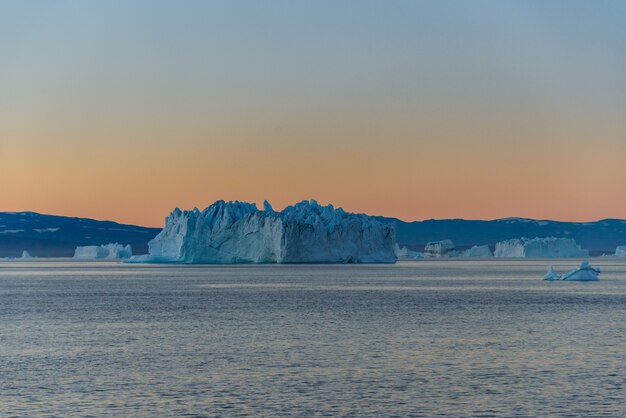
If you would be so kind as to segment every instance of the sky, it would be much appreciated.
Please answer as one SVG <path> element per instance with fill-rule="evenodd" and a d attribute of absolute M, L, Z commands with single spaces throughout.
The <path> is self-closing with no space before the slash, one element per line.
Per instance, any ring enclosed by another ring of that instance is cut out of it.
<path fill-rule="evenodd" d="M 416 220 L 436 218 L 492 219 L 512 216 L 575 221 L 626 217 L 626 1 L 479 1 L 295 1 L 64 1 L 0 0 L 0 211 L 30 211 L 110 220 L 159 227 L 173 207 L 202 209 L 217 199 L 272 203 L 276 209 L 310 197 L 351 211 Z"/>

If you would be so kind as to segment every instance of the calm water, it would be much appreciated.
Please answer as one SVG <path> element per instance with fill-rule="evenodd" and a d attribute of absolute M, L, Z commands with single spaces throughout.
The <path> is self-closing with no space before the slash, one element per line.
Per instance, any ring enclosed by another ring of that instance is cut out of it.
<path fill-rule="evenodd" d="M 626 261 L 604 259 L 593 263 L 603 266 L 602 281 L 594 283 L 543 282 L 547 261 L 423 261 L 384 266 L 132 266 L 109 263 L 0 262 L 0 411 L 7 415 L 108 415 L 115 416 L 202 415 L 304 416 L 319 415 L 381 416 L 547 416 L 626 416 Z M 556 262 L 558 271 L 575 266 L 575 261 Z"/>

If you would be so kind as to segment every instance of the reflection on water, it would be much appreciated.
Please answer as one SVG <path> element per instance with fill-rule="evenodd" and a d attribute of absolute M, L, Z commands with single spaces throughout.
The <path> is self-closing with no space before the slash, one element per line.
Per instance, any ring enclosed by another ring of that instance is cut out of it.
<path fill-rule="evenodd" d="M 626 262 L 614 259 L 597 260 L 603 271 L 600 283 L 542 282 L 548 261 L 420 261 L 381 266 L 147 266 L 106 263 L 0 262 L 0 409 L 8 415 L 93 415 L 142 416 L 190 414 L 275 416 L 344 415 L 437 415 L 526 416 L 533 415 L 622 416 L 626 414 Z M 574 268 L 578 260 L 553 262 L 558 271 Z"/>

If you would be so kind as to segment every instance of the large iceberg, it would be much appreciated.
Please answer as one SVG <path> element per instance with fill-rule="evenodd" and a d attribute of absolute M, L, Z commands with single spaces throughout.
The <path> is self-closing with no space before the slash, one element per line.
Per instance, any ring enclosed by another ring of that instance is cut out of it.
<path fill-rule="evenodd" d="M 108 259 L 125 259 L 132 256 L 132 249 L 130 245 L 123 246 L 123 245 L 116 243 L 109 243 L 109 244 L 97 246 L 80 246 L 76 247 L 74 257 L 72 258 L 85 260 Z"/>
<path fill-rule="evenodd" d="M 449 257 L 453 257 L 459 255 L 454 244 L 451 240 L 442 240 L 440 241 L 435 241 L 427 243 L 424 249 L 424 256 L 430 258 Z"/>
<path fill-rule="evenodd" d="M 462 251 L 459 255 L 460 257 L 481 258 L 486 258 L 493 257 L 493 254 L 490 249 L 488 245 L 482 245 L 478 246 L 474 246 L 466 250 Z"/>
<path fill-rule="evenodd" d="M 268 201 L 264 202 L 264 210 L 258 210 L 255 204 L 240 202 L 225 202 L 220 200 L 203 210 L 183 211 L 177 208 L 166 218 L 165 227 L 149 244 L 149 255 L 131 257 L 130 262 L 213 263 L 217 264 L 244 263 L 392 263 L 396 261 L 395 248 L 395 230 L 392 225 L 384 224 L 367 215 L 347 213 L 340 208 L 335 209 L 332 205 L 322 206 L 315 201 L 303 201 L 278 212 L 273 210 Z"/>
<path fill-rule="evenodd" d="M 548 237 L 546 238 L 537 238 L 531 239 L 525 238 L 508 240 L 497 243 L 495 249 L 495 257 L 514 257 L 537 258 L 566 258 L 589 257 L 588 251 L 582 249 L 573 239 L 563 238 Z"/>

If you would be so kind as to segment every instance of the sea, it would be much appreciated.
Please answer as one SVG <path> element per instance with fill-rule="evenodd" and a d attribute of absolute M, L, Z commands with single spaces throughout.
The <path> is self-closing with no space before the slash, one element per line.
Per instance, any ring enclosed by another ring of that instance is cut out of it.
<path fill-rule="evenodd" d="M 626 259 L 598 258 L 590 260 L 603 271 L 598 282 L 546 282 L 541 279 L 551 263 L 559 273 L 574 268 L 580 260 L 428 260 L 400 262 L 392 265 L 132 265 L 107 262 L 39 261 L 0 261 L 0 416 L 113 416 L 117 417 L 202 416 L 304 417 L 323 416 L 380 417 L 494 416 L 515 417 L 541 416 L 626 417 Z"/>

